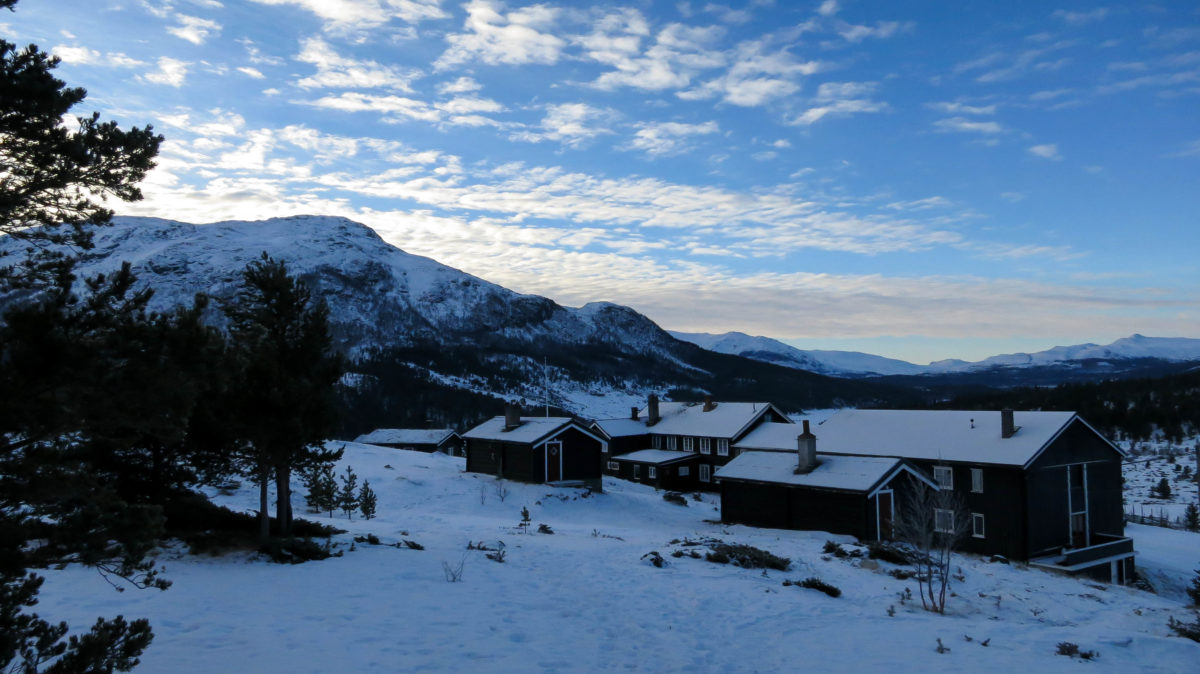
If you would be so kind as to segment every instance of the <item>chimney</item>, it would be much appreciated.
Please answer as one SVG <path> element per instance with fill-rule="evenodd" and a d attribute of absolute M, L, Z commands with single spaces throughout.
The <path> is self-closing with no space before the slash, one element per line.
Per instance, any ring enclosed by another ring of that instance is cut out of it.
<path fill-rule="evenodd" d="M 521 425 L 520 410 L 516 404 L 512 403 L 507 403 L 505 409 L 505 417 L 504 430 L 507 431 L 513 430 Z"/>
<path fill-rule="evenodd" d="M 1006 439 L 1013 436 L 1017 429 L 1014 424 L 1014 411 L 1011 409 L 1001 409 L 1001 426 L 1002 438 Z"/>
<path fill-rule="evenodd" d="M 659 407 L 659 400 L 657 394 L 650 394 L 648 400 L 648 411 L 647 426 L 653 426 L 660 420 Z"/>
<path fill-rule="evenodd" d="M 711 411 L 717 407 L 716 403 L 714 403 L 711 396 L 705 396 L 704 400 L 704 404 L 702 410 L 703 412 L 707 412 Z"/>
<path fill-rule="evenodd" d="M 816 437 L 810 432 L 809 421 L 810 420 L 803 420 L 803 433 L 797 437 L 798 457 L 798 462 L 795 473 L 799 474 L 811 472 L 816 466 Z"/>
<path fill-rule="evenodd" d="M 639 409 L 636 405 L 631 408 L 631 420 L 635 421 L 639 421 Z"/>

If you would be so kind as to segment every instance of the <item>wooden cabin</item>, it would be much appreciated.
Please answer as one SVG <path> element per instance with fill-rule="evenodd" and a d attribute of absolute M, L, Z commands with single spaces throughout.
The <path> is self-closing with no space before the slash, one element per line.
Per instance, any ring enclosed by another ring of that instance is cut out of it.
<path fill-rule="evenodd" d="M 429 452 L 439 452 L 454 456 L 462 456 L 462 437 L 452 429 L 378 429 L 355 438 L 354 442 L 414 451 Z"/>
<path fill-rule="evenodd" d="M 964 506 L 956 516 L 969 518 L 970 532 L 960 548 L 967 552 L 997 555 L 1054 570 L 1118 582 L 1132 578 L 1134 550 L 1132 540 L 1124 536 L 1121 478 L 1123 452 L 1073 412 L 1014 411 L 978 411 L 842 410 L 813 429 L 820 454 L 829 456 L 888 457 L 906 461 L 943 489 L 952 490 Z M 738 444 L 743 451 L 770 449 L 794 452 L 798 442 L 793 426 L 766 423 Z"/>
<path fill-rule="evenodd" d="M 653 486 L 658 489 L 673 491 L 691 491 L 697 488 L 699 456 L 693 453 L 651 449 L 643 449 L 632 452 L 611 456 L 608 460 L 606 473 L 616 477 Z"/>
<path fill-rule="evenodd" d="M 545 483 L 563 486 L 580 485 L 602 490 L 603 460 L 607 453 L 607 442 L 582 424 L 568 417 L 520 417 L 512 410 L 507 415 L 489 419 L 464 434 L 467 471 L 495 475 L 501 478 L 533 483 Z"/>

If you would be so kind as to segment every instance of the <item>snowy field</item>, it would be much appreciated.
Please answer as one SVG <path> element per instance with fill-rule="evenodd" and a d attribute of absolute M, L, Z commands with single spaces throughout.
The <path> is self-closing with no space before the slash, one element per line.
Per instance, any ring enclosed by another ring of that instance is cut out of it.
<path fill-rule="evenodd" d="M 1200 486 L 1195 479 L 1197 465 L 1193 448 L 1200 443 L 1200 438 L 1192 438 L 1181 445 L 1170 445 L 1166 443 L 1138 443 L 1137 453 L 1130 456 L 1123 466 L 1123 474 L 1125 478 L 1125 501 L 1127 511 L 1135 514 L 1156 517 L 1164 516 L 1174 523 L 1181 521 L 1188 505 L 1194 503 L 1200 505 Z M 1151 494 L 1151 489 L 1160 483 L 1162 478 L 1166 478 L 1171 489 L 1171 498 L 1163 499 Z M 1190 474 L 1185 477 L 1185 467 Z"/>
<path fill-rule="evenodd" d="M 334 538 L 344 557 L 292 566 L 271 564 L 247 552 L 213 559 L 164 550 L 158 559 L 174 586 L 166 592 L 131 590 L 117 594 L 96 572 L 77 567 L 47 571 L 38 612 L 81 628 L 100 616 L 149 617 L 156 633 L 140 672 L 646 671 L 737 672 L 826 671 L 1079 671 L 1080 667 L 1112 671 L 1195 672 L 1200 644 L 1169 635 L 1167 616 L 1191 619 L 1183 590 L 1200 561 L 1200 534 L 1131 525 L 1142 566 L 1160 588 L 1159 594 L 1068 578 L 964 556 L 953 564 L 960 576 L 943 617 L 897 597 L 916 584 L 886 575 L 893 568 L 822 555 L 825 540 L 852 541 L 826 534 L 721 526 L 715 495 L 681 506 L 666 502 L 651 488 L 606 478 L 604 494 L 499 481 L 463 472 L 463 459 L 347 443 L 344 460 L 379 493 L 378 518 L 332 521 L 351 532 Z M 669 554 L 684 547 L 672 540 L 702 537 L 749 544 L 793 560 L 787 572 L 750 570 Z M 248 483 L 238 493 L 213 499 L 244 511 L 256 508 L 256 490 Z M 781 583 L 814 576 L 843 590 L 839 598 Z M 1091 663 L 1055 655 L 1056 644 L 1066 641 L 1100 654 Z M 505 562 L 491 561 L 467 542 L 505 548 Z M 353 534 L 376 534 L 385 545 L 350 544 Z M 447 582 L 443 566 L 462 562 L 461 582 Z M 527 535 L 517 528 L 522 507 L 529 507 L 533 527 Z M 659 569 L 642 558 L 649 551 L 659 551 L 669 564 Z M 423 551 L 389 546 L 405 539 L 422 544 Z M 553 528 L 553 535 L 533 532 L 542 522 Z M 293 507 L 304 513 L 302 492 Z M 950 651 L 936 652 L 938 638 Z"/>

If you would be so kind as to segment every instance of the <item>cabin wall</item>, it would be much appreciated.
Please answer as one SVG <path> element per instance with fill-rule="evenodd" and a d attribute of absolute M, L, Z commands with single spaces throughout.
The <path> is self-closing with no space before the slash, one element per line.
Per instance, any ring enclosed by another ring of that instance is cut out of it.
<path fill-rule="evenodd" d="M 601 451 L 602 443 L 571 426 L 552 439 L 563 442 L 562 480 L 599 480 L 603 473 L 605 457 Z M 545 463 L 538 469 L 545 480 Z"/>
<path fill-rule="evenodd" d="M 1019 466 L 942 461 L 908 460 L 930 478 L 934 477 L 934 466 L 945 466 L 952 469 L 954 494 L 962 502 L 964 513 L 970 525 L 972 513 L 984 515 L 984 538 L 975 538 L 969 528 L 960 546 L 960 550 L 977 554 L 1000 555 L 1012 559 L 1026 559 L 1025 534 L 1027 523 L 1027 508 L 1025 504 L 1026 476 Z M 977 493 L 972 490 L 972 469 L 982 470 L 983 490 Z M 906 506 L 905 499 L 897 496 L 898 510 Z"/>
<path fill-rule="evenodd" d="M 722 521 L 767 528 L 826 531 L 832 533 L 845 534 L 871 540 L 875 539 L 874 516 L 874 504 L 862 492 L 842 492 L 757 483 L 724 480 L 720 483 L 722 510 Z"/>

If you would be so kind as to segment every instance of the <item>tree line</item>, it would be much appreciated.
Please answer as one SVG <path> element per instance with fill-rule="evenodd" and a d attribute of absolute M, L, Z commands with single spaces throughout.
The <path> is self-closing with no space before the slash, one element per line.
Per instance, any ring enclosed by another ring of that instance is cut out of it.
<path fill-rule="evenodd" d="M 141 287 L 129 264 L 90 278 L 77 277 L 77 256 L 91 247 L 93 230 L 112 221 L 104 200 L 136 201 L 142 197 L 137 185 L 153 167 L 162 139 L 150 126 L 125 129 L 94 114 L 63 121 L 87 95 L 53 76 L 58 60 L 33 45 L 23 48 L 0 40 L 0 237 L 9 253 L 0 253 L 0 550 L 0 671 L 44 672 L 125 671 L 133 667 L 154 636 L 147 620 L 99 619 L 88 631 L 67 638 L 68 625 L 49 621 L 32 612 L 43 579 L 32 570 L 66 562 L 92 565 L 114 583 L 165 590 L 170 584 L 145 556 L 171 529 L 171 513 L 198 499 L 194 487 L 241 476 L 258 484 L 260 497 L 259 537 L 292 536 L 290 475 L 332 463 L 341 453 L 327 451 L 321 443 L 336 425 L 335 387 L 344 365 L 332 349 L 327 310 L 287 268 L 286 263 L 264 255 L 244 268 L 240 293 L 220 307 L 230 321 L 225 333 L 201 320 L 210 300 L 199 294 L 190 305 L 159 313 L 148 309 L 153 290 Z M 274 520 L 270 517 L 268 490 L 273 481 L 277 496 Z M 0 8 L 13 9 L 17 0 L 0 0 Z"/>

